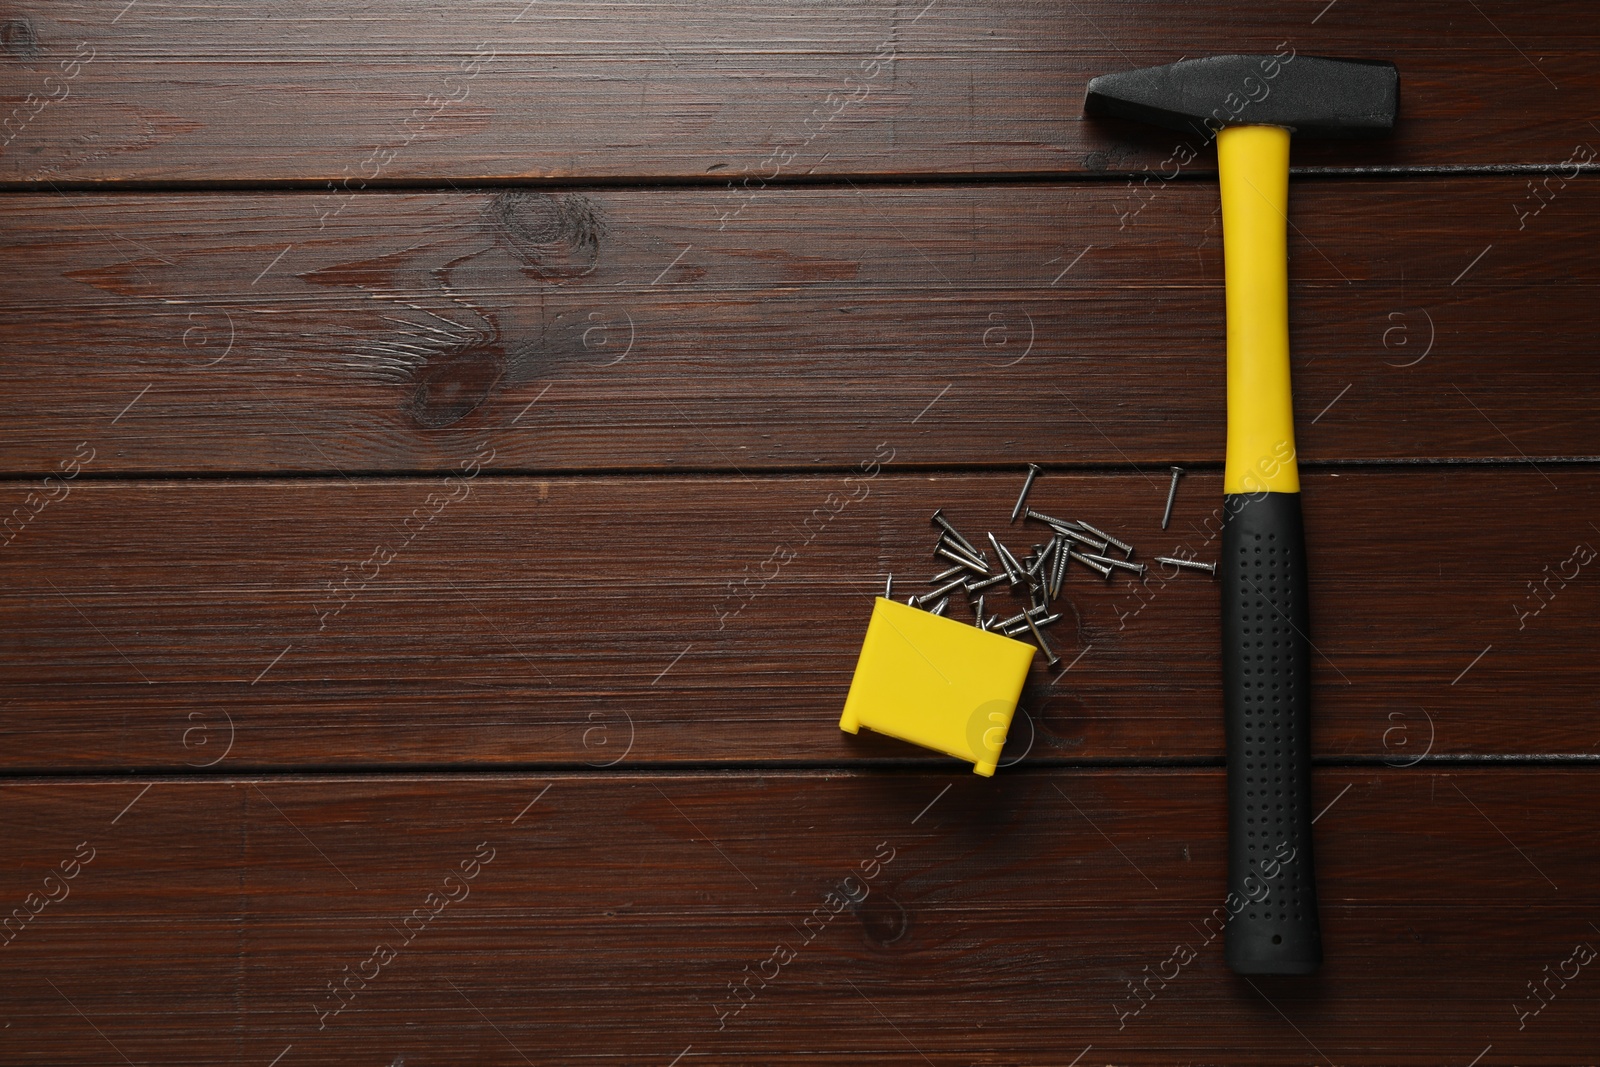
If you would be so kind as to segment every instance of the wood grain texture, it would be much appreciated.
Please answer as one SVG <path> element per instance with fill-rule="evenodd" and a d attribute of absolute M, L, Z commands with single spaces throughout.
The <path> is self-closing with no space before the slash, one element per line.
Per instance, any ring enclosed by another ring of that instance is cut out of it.
<path fill-rule="evenodd" d="M 928 515 L 939 506 L 976 539 L 991 529 L 1024 554 L 1039 528 L 1006 525 L 1021 475 L 903 476 L 888 466 L 828 477 L 247 481 L 73 483 L 1 549 L 0 757 L 10 768 L 536 764 L 948 762 L 890 738 L 843 735 L 836 726 L 873 598 L 893 571 L 903 598 L 939 569 Z M 1593 645 L 1596 474 L 1590 471 L 1424 469 L 1312 474 L 1304 489 L 1312 576 L 1316 752 L 1410 763 L 1427 755 L 1597 755 Z M 1154 565 L 1145 578 L 1104 582 L 1080 568 L 1064 586 L 1065 619 L 1049 632 L 1070 673 L 1034 668 L 1007 760 L 1220 759 L 1222 751 L 1217 585 Z M 1171 530 L 1158 530 L 1167 481 L 1135 475 L 1044 475 L 1032 490 L 1034 507 L 1096 523 L 1136 545 L 1143 559 L 1175 551 L 1215 560 L 1220 477 L 1193 473 L 1182 484 Z M 1013 602 L 1004 592 L 988 597 L 991 612 Z"/>
<path fill-rule="evenodd" d="M 1600 796 L 1592 773 L 1465 768 L 1452 773 L 1382 769 L 1318 771 L 1316 845 L 1328 963 L 1314 979 L 1241 979 L 1226 971 L 1216 930 L 1225 909 L 1221 772 L 1211 770 L 1002 773 L 999 777 L 823 774 L 241 780 L 11 783 L 0 796 L 10 855 L 0 881 L 8 905 L 19 905 L 86 842 L 94 857 L 1 950 L 8 1062 L 201 1064 L 437 1064 L 752 1063 L 1064 1063 L 1122 1064 L 1187 1062 L 1406 1064 L 1567 1064 L 1587 1061 L 1600 994 L 1593 970 Z M 1577 945 L 1590 945 L 1587 967 L 1569 962 Z"/>
<path fill-rule="evenodd" d="M 1086 183 L 1011 187 L 814 189 L 768 192 L 722 229 L 723 193 L 679 190 L 360 195 L 15 196 L 0 201 L 0 250 L 14 274 L 0 300 L 9 328 L 0 340 L 0 410 L 8 425 L 0 467 L 46 472 L 88 440 L 98 471 L 415 471 L 452 467 L 465 447 L 492 435 L 497 469 L 758 471 L 850 466 L 891 437 L 901 465 L 951 467 L 1031 460 L 1052 465 L 1219 463 L 1224 435 L 1223 293 L 1216 187 L 1175 182 L 1133 215 L 1117 186 Z M 1588 340 L 1600 330 L 1600 253 L 1579 222 L 1600 210 L 1600 184 L 1580 179 L 1554 191 L 1536 215 L 1525 178 L 1297 183 L 1291 249 L 1298 444 L 1304 460 L 1600 456 L 1600 373 Z"/>
<path fill-rule="evenodd" d="M 599 15 L 585 4 L 514 1 L 443 9 L 388 0 L 166 3 L 109 5 L 83 0 L 38 0 L 9 15 L 0 100 L 11 115 L 0 175 L 10 181 L 292 179 L 344 182 L 455 178 L 725 177 L 740 182 L 779 175 L 1132 171 L 1159 167 L 1174 151 L 1173 134 L 1081 118 L 1085 83 L 1096 74 L 1213 53 L 1282 51 L 1392 60 L 1402 72 L 1402 123 L 1388 142 L 1356 146 L 1303 145 L 1297 158 L 1311 165 L 1557 164 L 1593 134 L 1587 102 L 1600 87 L 1592 12 L 1581 1 L 1521 7 L 1500 3 L 1292 4 L 1240 13 L 1226 5 L 1002 3 L 984 0 L 908 4 L 720 2 L 695 8 L 634 6 Z"/>
<path fill-rule="evenodd" d="M 1594 1062 L 1600 933 L 1600 729 L 1595 726 L 1600 393 L 1595 96 L 1600 79 L 1592 4 L 1319 1 L 1247 11 L 1221 4 L 720 2 L 707 6 L 28 0 L 0 23 L 0 826 L 0 1063 L 669 1065 L 1563 1064 Z M 932 509 L 1025 551 L 1038 535 L 1007 522 L 1025 461 L 1045 463 L 1033 506 L 1098 524 L 1155 554 L 1215 556 L 1224 422 L 1222 242 L 1211 150 L 1168 133 L 1080 117 L 1091 75 L 1209 53 L 1277 50 L 1395 60 L 1403 78 L 1400 124 L 1381 142 L 1296 145 L 1290 245 L 1295 386 L 1312 581 L 1316 843 L 1327 965 L 1312 979 L 1242 980 L 1223 965 L 1225 810 L 1216 583 L 1193 573 L 1068 580 L 1053 640 L 1066 671 L 1033 670 L 997 777 L 837 722 L 873 598 L 892 571 L 902 598 L 934 572 Z M 1159 530 L 1168 463 L 1187 466 L 1171 529 Z"/>

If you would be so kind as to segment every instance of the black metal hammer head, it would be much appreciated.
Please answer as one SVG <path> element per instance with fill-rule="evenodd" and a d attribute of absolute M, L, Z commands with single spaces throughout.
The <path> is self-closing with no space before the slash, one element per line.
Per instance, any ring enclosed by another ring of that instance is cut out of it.
<path fill-rule="evenodd" d="M 1294 55 L 1292 51 L 1285 55 L 1222 55 L 1099 76 L 1090 81 L 1084 106 L 1087 113 L 1145 122 L 1210 137 L 1223 126 L 1250 124 L 1281 125 L 1303 135 L 1345 137 L 1381 134 L 1391 130 L 1397 113 L 1399 80 L 1396 67 L 1390 62 Z"/>

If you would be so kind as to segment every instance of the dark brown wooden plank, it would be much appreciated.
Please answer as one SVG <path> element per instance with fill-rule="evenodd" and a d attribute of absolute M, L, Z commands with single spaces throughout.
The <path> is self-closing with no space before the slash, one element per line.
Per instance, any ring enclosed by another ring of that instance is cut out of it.
<path fill-rule="evenodd" d="M 972 0 L 889 6 L 723 2 L 687 10 L 645 7 L 601 18 L 585 5 L 511 2 L 438 11 L 392 0 L 257 4 L 218 0 L 183 6 L 42 0 L 9 15 L 3 89 L 10 139 L 0 154 L 0 177 L 14 181 L 292 178 L 345 182 L 423 178 L 726 176 L 736 181 L 809 174 L 1060 172 L 1159 169 L 1179 140 L 1170 133 L 1086 122 L 1080 117 L 1085 84 L 1095 74 L 1212 53 L 1281 51 L 1393 60 L 1402 73 L 1402 122 L 1387 144 L 1301 147 L 1301 162 L 1321 165 L 1557 164 L 1594 135 L 1587 103 L 1600 87 L 1592 12 L 1585 3 L 1505 4 L 1288 5 L 1253 11 L 1247 20 L 1225 5 L 1004 3 Z"/>
<path fill-rule="evenodd" d="M 934 774 L 825 774 L 175 781 L 11 782 L 0 796 L 10 855 L 0 882 L 18 908 L 85 843 L 94 856 L 2 949 L 8 1063 L 348 1063 L 597 1063 L 948 1064 L 1217 1062 L 1403 1064 L 1567 1064 L 1587 1061 L 1600 993 L 1593 971 L 1600 799 L 1594 774 L 1575 770 L 1460 769 L 1451 773 L 1381 769 L 1318 771 L 1316 847 L 1327 962 L 1315 979 L 1239 979 L 1224 968 L 1217 929 L 1225 912 L 1222 773 L 1214 770 L 1010 773 L 991 780 Z M 339 1002 L 326 985 L 360 973 Z M 1129 987 L 1150 977 L 1142 1008 Z"/>
<path fill-rule="evenodd" d="M 851 477 L 346 480 L 70 484 L 1 550 L 0 758 L 10 767 L 229 766 L 780 761 L 941 760 L 884 737 L 842 735 L 836 725 L 872 600 L 892 570 L 904 596 L 937 570 L 929 514 L 940 506 L 976 538 L 991 528 L 1024 553 L 1039 531 L 1006 524 L 1021 474 L 897 475 L 889 444 L 886 469 Z M 1316 473 L 1306 480 L 1316 658 L 1316 749 L 1321 755 L 1409 762 L 1428 754 L 1596 755 L 1593 642 L 1596 477 L 1593 471 L 1420 469 Z M 1173 579 L 1156 566 L 1144 579 L 1105 583 L 1081 570 L 1066 585 L 1067 618 L 1050 632 L 1071 672 L 1035 670 L 1008 760 L 1221 758 L 1216 584 L 1192 572 Z M 1040 510 L 1083 517 L 1134 543 L 1143 559 L 1177 550 L 1215 560 L 1219 477 L 1201 472 L 1184 479 L 1171 530 L 1158 530 L 1167 482 L 1135 475 L 1044 475 L 1031 495 Z"/>
<path fill-rule="evenodd" d="M 1166 189 L 1125 225 L 1113 185 L 789 190 L 764 196 L 733 226 L 717 228 L 724 196 L 705 191 L 361 195 L 340 206 L 319 195 L 5 197 L 0 248 L 13 276 L 0 301 L 10 327 L 0 342 L 0 407 L 8 426 L 0 467 L 47 473 L 87 440 L 97 471 L 412 470 L 453 466 L 466 447 L 492 435 L 499 469 L 787 469 L 851 465 L 891 438 L 900 464 L 950 466 L 1016 462 L 1193 465 L 1221 460 L 1224 396 L 1222 272 L 1214 185 L 1184 182 Z M 1600 455 L 1600 371 L 1588 341 L 1600 328 L 1600 253 L 1577 221 L 1600 212 L 1600 184 L 1575 182 L 1518 229 L 1525 178 L 1297 184 L 1292 247 L 1299 445 L 1307 460 Z"/>

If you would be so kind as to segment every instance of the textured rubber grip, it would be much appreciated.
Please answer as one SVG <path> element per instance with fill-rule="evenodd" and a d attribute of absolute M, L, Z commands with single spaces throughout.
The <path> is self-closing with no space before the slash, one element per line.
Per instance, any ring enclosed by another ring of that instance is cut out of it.
<path fill-rule="evenodd" d="M 1221 566 L 1223 601 L 1223 671 L 1229 816 L 1229 921 L 1226 934 L 1226 960 L 1239 974 L 1309 974 L 1321 963 L 1322 953 L 1313 863 L 1310 779 L 1310 671 L 1306 564 L 1299 493 L 1227 495 Z"/>

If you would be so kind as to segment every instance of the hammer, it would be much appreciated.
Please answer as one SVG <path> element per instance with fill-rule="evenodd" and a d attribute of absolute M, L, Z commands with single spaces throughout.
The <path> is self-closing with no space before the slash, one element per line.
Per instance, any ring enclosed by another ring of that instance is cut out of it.
<path fill-rule="evenodd" d="M 1323 959 L 1313 867 L 1309 729 L 1310 665 L 1306 560 L 1293 429 L 1288 350 L 1286 243 L 1289 134 L 1347 137 L 1390 131 L 1398 102 L 1398 72 L 1392 63 L 1293 55 L 1223 55 L 1095 77 L 1087 86 L 1086 113 L 1157 124 L 1216 141 L 1223 221 L 1227 338 L 1227 434 L 1222 541 L 1222 657 L 1229 814 L 1227 962 L 1239 974 L 1310 974 Z"/>

